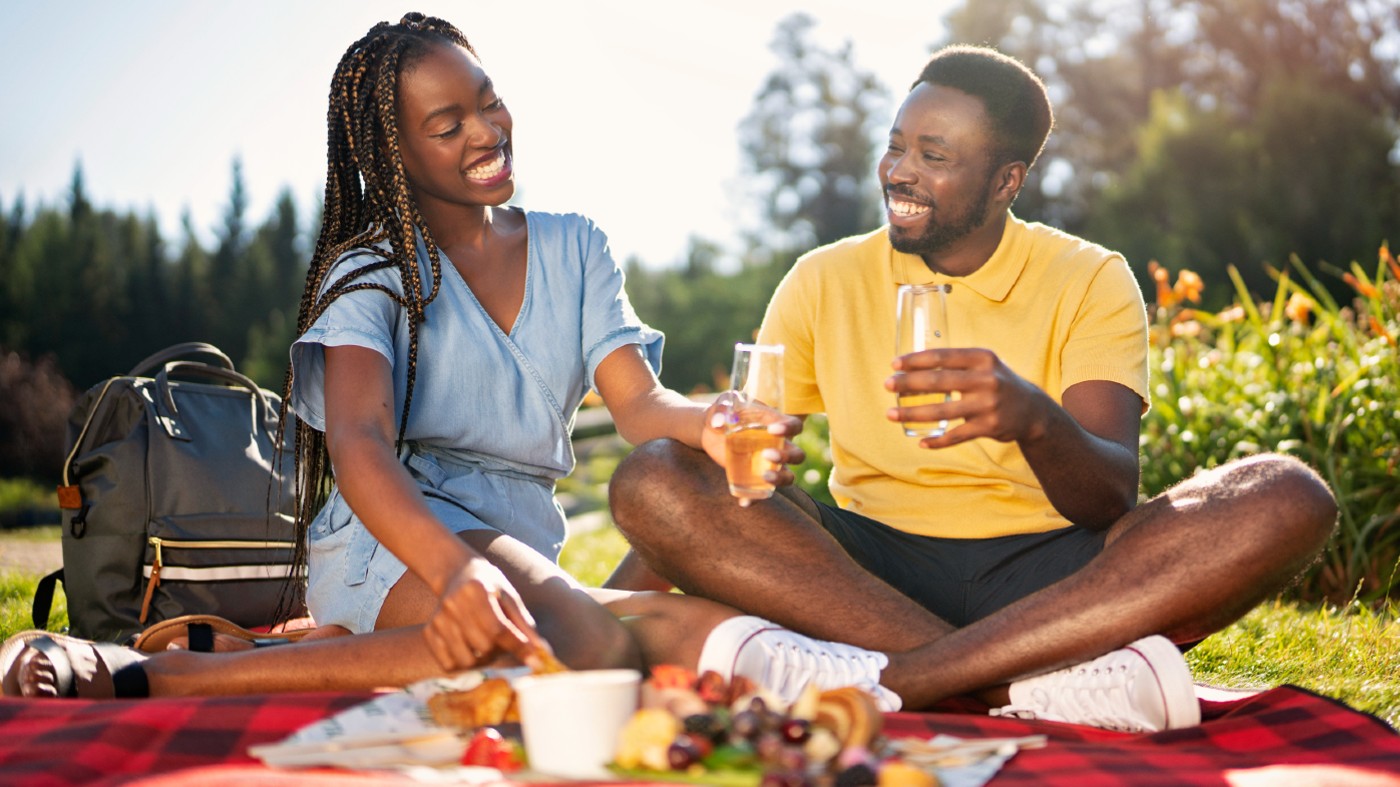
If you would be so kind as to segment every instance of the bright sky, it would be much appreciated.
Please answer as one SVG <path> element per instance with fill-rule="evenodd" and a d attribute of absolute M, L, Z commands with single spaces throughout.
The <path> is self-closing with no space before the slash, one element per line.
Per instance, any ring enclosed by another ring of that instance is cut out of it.
<path fill-rule="evenodd" d="M 779 20 L 803 10 L 818 22 L 814 35 L 827 47 L 851 40 L 857 65 L 876 73 L 893 95 L 902 94 L 942 33 L 942 19 L 954 0 L 689 0 L 551 0 L 486 3 L 337 1 L 49 0 L 0 3 L 0 204 L 7 212 L 21 192 L 28 203 L 62 204 L 76 161 L 81 161 L 90 198 L 102 208 L 156 211 L 168 242 L 179 242 L 178 219 L 186 208 L 206 240 L 227 207 L 233 157 L 241 157 L 253 224 L 265 220 L 280 189 L 290 188 L 305 218 L 321 192 L 325 171 L 325 111 L 330 76 L 345 48 L 375 24 L 414 9 L 442 17 L 461 28 L 474 45 L 514 115 L 518 202 L 535 209 L 586 213 L 608 233 L 619 261 L 636 255 L 653 266 L 679 261 L 691 234 L 730 244 L 741 221 L 739 125 L 775 60 L 768 48 Z"/>

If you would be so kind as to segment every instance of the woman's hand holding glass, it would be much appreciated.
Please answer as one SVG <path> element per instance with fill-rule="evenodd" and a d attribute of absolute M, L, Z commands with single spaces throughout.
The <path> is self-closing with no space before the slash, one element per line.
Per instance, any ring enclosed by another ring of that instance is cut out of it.
<path fill-rule="evenodd" d="M 782 414 L 782 346 L 736 344 L 731 389 L 723 393 L 706 412 L 707 429 L 702 441 L 708 454 L 725 469 L 730 492 L 742 506 L 770 497 L 777 486 L 790 485 L 795 479 L 788 465 L 805 461 L 805 453 L 790 441 L 802 430 L 801 419 Z"/>

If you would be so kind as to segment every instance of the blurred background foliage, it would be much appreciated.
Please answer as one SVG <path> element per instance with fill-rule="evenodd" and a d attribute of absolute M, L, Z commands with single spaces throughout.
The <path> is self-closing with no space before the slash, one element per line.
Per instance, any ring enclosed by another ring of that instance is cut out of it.
<path fill-rule="evenodd" d="M 1154 302 L 1154 403 L 1143 432 L 1144 493 L 1153 493 L 1199 468 L 1262 449 L 1293 452 L 1323 472 L 1344 500 L 1343 527 L 1337 544 L 1302 592 L 1313 597 L 1396 592 L 1397 506 L 1396 284 L 1393 268 L 1371 266 L 1384 242 L 1400 239 L 1400 6 L 1388 0 L 970 0 L 947 15 L 945 37 L 928 43 L 986 43 L 1024 60 L 1045 77 L 1056 105 L 1056 130 L 1014 209 L 1020 217 L 1049 223 L 1124 252 L 1153 303 L 1159 280 L 1191 272 L 1198 304 Z M 280 389 L 318 209 L 299 206 L 287 192 L 269 217 L 248 216 L 240 163 L 232 161 L 229 202 L 210 248 L 187 222 L 181 238 L 162 237 L 155 216 L 121 213 L 92 204 L 76 167 L 63 205 L 28 204 L 22 195 L 0 195 L 0 477 L 52 482 L 61 462 L 62 427 L 76 392 L 127 369 L 151 352 L 180 340 L 216 343 L 262 385 Z M 683 265 L 668 267 L 627 259 L 628 290 L 641 317 L 668 334 L 663 382 L 687 393 L 723 387 L 733 342 L 753 336 L 771 291 L 799 254 L 819 244 L 879 226 L 881 203 L 873 172 L 892 113 L 908 85 L 884 86 L 854 60 L 849 46 L 826 47 L 814 40 L 812 19 L 797 14 L 778 25 L 771 43 L 779 65 L 765 79 L 735 137 L 745 159 L 744 195 L 752 203 L 741 249 L 693 236 Z M 814 418 L 801 483 L 820 492 L 823 485 L 824 426 Z M 1296 295 L 1312 308 L 1302 321 L 1284 314 Z"/>

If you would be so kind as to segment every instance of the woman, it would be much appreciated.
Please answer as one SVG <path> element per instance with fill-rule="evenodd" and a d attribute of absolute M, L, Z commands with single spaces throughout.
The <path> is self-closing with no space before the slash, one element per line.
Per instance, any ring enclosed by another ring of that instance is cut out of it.
<path fill-rule="evenodd" d="M 325 214 L 302 303 L 286 401 L 296 415 L 299 554 L 309 564 L 307 604 L 319 628 L 295 646 L 208 654 L 168 652 L 149 658 L 64 637 L 12 639 L 1 659 L 7 694 L 158 695 L 361 689 L 398 684 L 498 661 L 536 665 L 552 645 L 571 668 L 634 667 L 666 662 L 748 676 L 789 697 L 807 683 L 866 686 L 895 708 L 899 701 L 877 686 L 885 656 L 842 645 L 817 642 L 706 600 L 663 593 L 632 594 L 583 588 L 555 564 L 566 525 L 552 489 L 574 464 L 568 429 L 586 390 L 596 389 L 629 443 L 667 437 L 702 450 L 723 464 L 723 439 L 712 412 L 659 385 L 660 335 L 635 318 L 602 233 L 582 216 L 542 214 L 504 206 L 514 192 L 511 116 L 465 36 L 442 20 L 409 13 L 397 24 L 380 23 L 347 50 L 332 79 Z M 802 451 L 785 441 L 769 480 L 788 485 Z M 773 429 L 796 435 L 801 423 L 788 418 Z"/>

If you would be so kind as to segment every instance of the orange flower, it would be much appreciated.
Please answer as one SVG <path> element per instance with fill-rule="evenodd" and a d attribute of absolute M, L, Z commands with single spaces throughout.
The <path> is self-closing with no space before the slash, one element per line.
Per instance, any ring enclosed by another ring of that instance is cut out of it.
<path fill-rule="evenodd" d="M 1392 347 L 1396 346 L 1396 339 L 1386 329 L 1376 316 L 1372 315 L 1368 317 L 1372 329 L 1378 336 L 1382 336 Z"/>
<path fill-rule="evenodd" d="M 1343 280 L 1355 289 L 1361 295 L 1368 298 L 1373 298 L 1377 296 L 1377 291 L 1371 284 L 1358 280 L 1352 273 L 1343 273 Z"/>
<path fill-rule="evenodd" d="M 1170 273 L 1153 259 L 1148 264 L 1148 270 L 1156 286 L 1156 302 L 1159 307 L 1168 308 L 1174 305 L 1177 301 L 1170 285 Z"/>
<path fill-rule="evenodd" d="M 1383 242 L 1380 248 L 1380 258 L 1389 268 L 1394 279 L 1400 282 L 1400 263 L 1390 251 L 1388 247 L 1388 242 Z"/>
<path fill-rule="evenodd" d="M 1177 282 L 1173 293 L 1179 301 L 1188 301 L 1199 303 L 1204 284 L 1200 276 L 1193 271 L 1186 269 L 1179 272 Z"/>
<path fill-rule="evenodd" d="M 1313 305 L 1311 299 L 1299 293 L 1295 292 L 1289 298 L 1284 308 L 1285 315 L 1291 320 L 1295 322 L 1307 322 Z"/>

